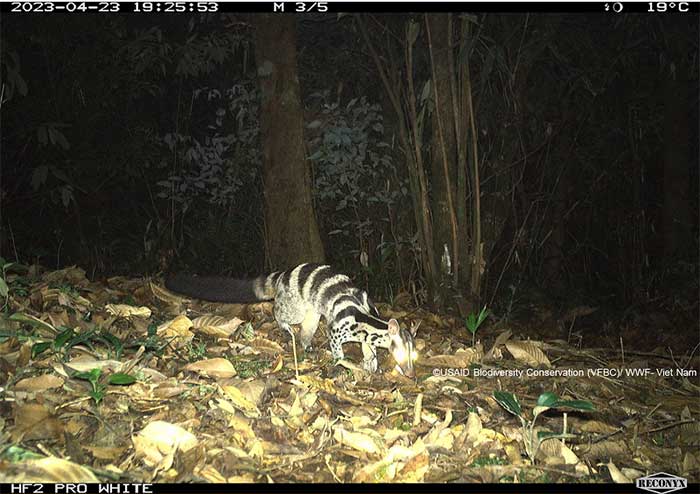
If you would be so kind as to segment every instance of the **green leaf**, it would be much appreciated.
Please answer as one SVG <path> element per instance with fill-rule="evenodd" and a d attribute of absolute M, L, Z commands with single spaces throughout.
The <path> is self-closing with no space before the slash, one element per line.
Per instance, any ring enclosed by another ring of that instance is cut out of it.
<path fill-rule="evenodd" d="M 14 264 L 13 262 L 5 263 L 3 262 L 0 266 L 2 266 L 3 273 L 6 273 Z"/>
<path fill-rule="evenodd" d="M 88 393 L 91 396 L 97 405 L 100 403 L 104 396 L 104 392 L 101 390 L 93 390 Z"/>
<path fill-rule="evenodd" d="M 74 374 L 72 377 L 78 379 L 89 381 L 91 378 L 91 374 L 88 370 L 83 372 L 79 372 Z"/>
<path fill-rule="evenodd" d="M 49 169 L 47 165 L 41 165 L 34 169 L 31 181 L 32 190 L 36 191 L 46 182 L 48 175 Z"/>
<path fill-rule="evenodd" d="M 29 450 L 22 448 L 18 446 L 11 445 L 3 451 L 2 456 L 4 460 L 8 460 L 13 463 L 28 460 L 39 459 L 44 457 Z"/>
<path fill-rule="evenodd" d="M 108 379 L 109 384 L 120 385 L 128 385 L 132 384 L 136 382 L 136 378 L 132 375 L 124 373 L 117 373 L 110 375 L 109 380 Z"/>
<path fill-rule="evenodd" d="M 578 410 L 587 411 L 595 411 L 595 406 L 591 402 L 584 400 L 561 400 L 556 402 L 555 407 L 559 408 L 566 407 Z"/>
<path fill-rule="evenodd" d="M 93 347 L 91 343 L 91 339 L 95 336 L 95 330 L 91 330 L 82 333 L 76 334 L 70 338 L 66 344 L 67 349 L 71 348 L 79 344 L 83 344 L 83 342 L 87 346 L 92 349 Z"/>
<path fill-rule="evenodd" d="M 69 150 L 70 146 L 64 134 L 54 127 L 49 127 L 48 130 L 49 137 L 52 144 L 57 144 L 65 150 Z"/>
<path fill-rule="evenodd" d="M 465 323 L 469 331 L 473 334 L 476 332 L 476 322 L 474 314 L 468 314 L 465 320 Z"/>
<path fill-rule="evenodd" d="M 123 350 L 123 345 L 121 341 L 115 336 L 110 333 L 103 331 L 99 336 L 106 342 L 113 347 L 116 353 L 118 358 L 120 357 Z"/>
<path fill-rule="evenodd" d="M 424 85 L 421 92 L 420 101 L 423 102 L 429 99 L 431 95 L 431 81 L 429 78 Z"/>
<path fill-rule="evenodd" d="M 488 311 L 485 306 L 484 306 L 479 313 L 478 316 L 473 313 L 468 314 L 465 320 L 465 323 L 469 331 L 473 334 L 476 332 L 488 315 Z"/>
<path fill-rule="evenodd" d="M 3 269 L 6 273 L 11 272 L 19 274 L 25 274 L 30 270 L 27 266 L 22 264 L 13 262 L 5 263 L 0 260 L 0 265 L 3 265 Z"/>
<path fill-rule="evenodd" d="M 538 406 L 549 407 L 554 407 L 559 399 L 557 395 L 551 392 L 544 392 L 538 397 L 537 404 Z"/>
<path fill-rule="evenodd" d="M 478 316 L 477 327 L 481 325 L 488 315 L 489 313 L 485 305 L 480 312 Z"/>
<path fill-rule="evenodd" d="M 408 26 L 407 39 L 412 46 L 417 38 L 420 31 L 420 27 L 418 23 L 412 20 L 411 19 Z"/>
<path fill-rule="evenodd" d="M 63 331 L 57 335 L 54 341 L 54 348 L 59 349 L 63 347 L 69 339 L 73 337 L 75 333 L 72 328 L 68 328 Z"/>
<path fill-rule="evenodd" d="M 52 346 L 52 342 L 41 342 L 33 345 L 31 350 L 31 354 L 32 358 L 34 358 Z"/>
<path fill-rule="evenodd" d="M 9 293 L 9 289 L 7 284 L 3 278 L 0 278 L 0 297 L 4 298 L 8 298 L 7 297 Z"/>
<path fill-rule="evenodd" d="M 89 371 L 75 373 L 72 377 L 83 380 L 86 380 L 92 383 L 97 382 L 101 374 L 102 370 L 98 368 L 94 368 Z"/>
<path fill-rule="evenodd" d="M 519 417 L 522 415 L 522 411 L 521 407 L 517 398 L 514 394 L 508 392 L 498 391 L 494 391 L 493 396 L 496 401 L 505 409 L 509 412 Z"/>
<path fill-rule="evenodd" d="M 61 198 L 63 206 L 66 208 L 69 206 L 71 202 L 74 198 L 72 190 L 73 189 L 69 186 L 62 186 L 60 189 L 61 194 Z"/>
<path fill-rule="evenodd" d="M 13 313 L 9 318 L 10 320 L 15 321 L 21 322 L 36 327 L 47 329 L 55 334 L 57 331 L 52 325 L 41 320 L 33 316 L 22 313 Z"/>
<path fill-rule="evenodd" d="M 156 335 L 157 330 L 157 326 L 153 323 L 150 323 L 147 329 L 147 335 L 150 337 L 152 337 Z"/>

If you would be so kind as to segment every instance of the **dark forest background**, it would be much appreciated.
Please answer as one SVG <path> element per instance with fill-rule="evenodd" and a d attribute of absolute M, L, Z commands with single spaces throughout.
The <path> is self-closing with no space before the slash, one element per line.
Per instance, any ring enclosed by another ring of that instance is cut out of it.
<path fill-rule="evenodd" d="M 305 260 L 325 260 L 369 289 L 375 298 L 391 302 L 403 292 L 420 304 L 467 315 L 485 304 L 501 316 L 513 317 L 533 304 L 547 304 L 560 310 L 583 304 L 615 310 L 619 321 L 645 320 L 654 331 L 685 327 L 690 340 L 698 339 L 698 19 L 697 15 L 459 14 L 448 15 L 162 15 L 2 16 L 1 257 L 56 268 L 77 263 L 92 277 L 157 275 L 171 269 L 234 275 L 253 274 Z M 269 59 L 280 80 L 266 79 Z"/>

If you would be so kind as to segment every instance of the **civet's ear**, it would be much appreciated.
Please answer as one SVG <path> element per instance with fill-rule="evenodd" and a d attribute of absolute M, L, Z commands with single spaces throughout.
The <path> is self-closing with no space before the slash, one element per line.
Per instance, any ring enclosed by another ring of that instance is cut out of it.
<path fill-rule="evenodd" d="M 393 336 L 399 334 L 400 328 L 398 321 L 395 319 L 390 319 L 388 323 L 388 330 L 389 334 Z"/>
<path fill-rule="evenodd" d="M 416 322 L 412 322 L 409 330 L 413 337 L 414 335 L 414 338 L 420 325 L 422 321 L 423 320 L 419 320 L 416 324 Z"/>

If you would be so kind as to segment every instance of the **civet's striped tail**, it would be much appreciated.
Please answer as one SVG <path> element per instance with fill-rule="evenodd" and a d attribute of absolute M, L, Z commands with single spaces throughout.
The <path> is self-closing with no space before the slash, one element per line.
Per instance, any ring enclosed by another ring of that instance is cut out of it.
<path fill-rule="evenodd" d="M 220 303 L 251 303 L 260 301 L 273 300 L 276 294 L 276 283 L 282 273 L 277 272 L 267 275 L 260 276 L 250 279 L 239 279 L 217 276 L 198 276 L 182 274 L 176 274 L 168 276 L 165 281 L 165 286 L 170 290 L 189 297 Z"/>

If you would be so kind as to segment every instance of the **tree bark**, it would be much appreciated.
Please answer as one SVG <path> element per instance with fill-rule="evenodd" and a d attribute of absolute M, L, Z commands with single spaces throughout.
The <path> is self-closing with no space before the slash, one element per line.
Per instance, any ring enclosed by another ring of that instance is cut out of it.
<path fill-rule="evenodd" d="M 287 268 L 303 262 L 324 262 L 324 253 L 314 212 L 311 191 L 311 172 L 304 153 L 303 120 L 297 69 L 295 17 L 286 15 L 259 14 L 254 17 L 255 33 L 255 56 L 261 97 L 260 116 L 265 208 L 265 230 L 268 265 L 275 268 Z"/>
<path fill-rule="evenodd" d="M 689 85 L 680 53 L 676 51 L 676 63 L 668 73 L 664 89 L 665 100 L 664 111 L 664 157 L 663 180 L 664 192 L 663 215 L 664 256 L 667 262 L 672 263 L 676 258 L 685 259 L 690 252 L 692 243 L 692 219 L 690 197 L 690 137 L 690 119 L 689 110 L 691 106 L 688 89 Z"/>
<path fill-rule="evenodd" d="M 453 239 L 453 228 L 457 228 L 454 212 L 454 200 L 456 191 L 455 186 L 457 177 L 456 168 L 457 157 L 455 135 L 452 94 L 450 86 L 451 72 L 455 69 L 450 63 L 452 57 L 447 52 L 452 49 L 449 45 L 448 29 L 453 28 L 447 14 L 431 14 L 426 16 L 428 23 L 434 67 L 434 93 L 439 97 L 434 99 L 435 106 L 432 117 L 431 170 L 431 208 L 433 215 L 433 241 L 436 254 L 442 258 L 447 247 L 451 263 L 451 272 L 460 269 L 456 262 L 461 259 L 454 247 L 460 239 L 457 233 Z M 451 273 L 445 273 L 442 265 L 441 276 L 444 284 L 449 278 Z"/>

